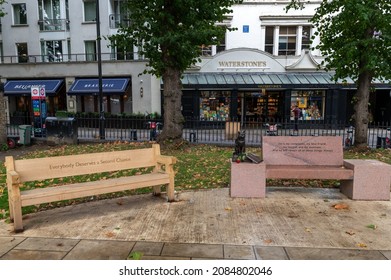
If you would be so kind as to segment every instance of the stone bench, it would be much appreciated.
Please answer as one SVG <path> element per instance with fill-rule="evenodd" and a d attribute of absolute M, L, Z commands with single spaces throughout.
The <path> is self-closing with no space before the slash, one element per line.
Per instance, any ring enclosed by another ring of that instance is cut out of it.
<path fill-rule="evenodd" d="M 262 152 L 263 160 L 260 164 L 246 163 L 231 163 L 231 197 L 257 197 L 264 198 L 266 195 L 266 179 L 316 179 L 325 180 L 332 179 L 341 181 L 340 191 L 352 199 L 357 200 L 390 200 L 391 170 L 391 165 L 375 160 L 363 160 L 357 159 L 343 160 L 343 153 L 342 138 L 337 136 L 264 136 L 262 143 Z"/>
<path fill-rule="evenodd" d="M 168 201 L 174 201 L 174 173 L 173 166 L 176 162 L 176 158 L 160 155 L 160 148 L 159 144 L 153 144 L 151 148 L 107 152 L 42 158 L 14 160 L 11 156 L 7 157 L 5 162 L 6 168 L 10 215 L 10 219 L 14 222 L 14 228 L 15 232 L 23 231 L 22 216 L 22 207 L 72 199 L 130 190 L 147 187 L 153 187 L 154 194 L 160 194 L 162 185 L 167 185 L 166 190 Z M 106 178 L 106 176 L 99 180 L 95 181 L 79 182 L 26 190 L 22 188 L 24 182 L 30 182 L 92 174 L 121 171 L 122 170 L 133 170 L 136 175 L 128 175 L 116 178 Z M 139 172 L 140 168 L 150 171 L 148 172 Z"/>

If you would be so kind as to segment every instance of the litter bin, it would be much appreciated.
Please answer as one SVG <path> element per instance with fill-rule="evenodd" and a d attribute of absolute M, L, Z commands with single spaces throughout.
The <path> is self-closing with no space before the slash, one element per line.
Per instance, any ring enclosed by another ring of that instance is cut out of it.
<path fill-rule="evenodd" d="M 74 118 L 51 117 L 47 117 L 45 121 L 46 133 L 46 140 L 48 144 L 77 144 L 77 135 L 78 137 L 76 119 Z"/>
<path fill-rule="evenodd" d="M 18 127 L 19 133 L 19 143 L 23 145 L 30 145 L 31 143 L 31 136 L 32 126 L 30 125 L 21 125 Z"/>
<path fill-rule="evenodd" d="M 386 148 L 386 137 L 379 137 L 378 135 L 377 140 L 376 148 Z"/>

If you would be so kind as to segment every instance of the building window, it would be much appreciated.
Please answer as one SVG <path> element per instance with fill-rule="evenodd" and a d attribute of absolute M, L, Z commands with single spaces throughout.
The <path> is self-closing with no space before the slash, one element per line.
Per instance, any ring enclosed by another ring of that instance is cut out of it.
<path fill-rule="evenodd" d="M 86 61 L 96 61 L 97 59 L 97 54 L 96 41 L 85 41 L 85 47 Z"/>
<path fill-rule="evenodd" d="M 42 61 L 49 62 L 59 62 L 63 60 L 63 54 L 62 41 L 41 41 L 41 47 Z"/>
<path fill-rule="evenodd" d="M 17 25 L 23 25 L 27 24 L 27 15 L 26 4 L 24 3 L 20 3 L 22 4 L 14 4 L 12 5 L 13 9 L 14 24 Z"/>
<path fill-rule="evenodd" d="M 112 47 L 111 51 L 112 53 L 112 60 L 133 60 L 134 58 L 134 51 L 132 46 L 129 50 L 129 48 L 126 48 L 122 46 L 115 46 L 117 47 Z"/>
<path fill-rule="evenodd" d="M 0 43 L 0 51 L 1 61 L 3 64 L 4 60 L 3 45 L 2 41 L 1 40 Z"/>
<path fill-rule="evenodd" d="M 273 54 L 274 44 L 274 26 L 266 26 L 265 33 L 265 52 L 267 52 L 271 54 Z"/>
<path fill-rule="evenodd" d="M 309 26 L 303 26 L 302 33 L 302 42 L 301 49 L 310 49 L 311 43 L 311 27 Z"/>
<path fill-rule="evenodd" d="M 201 55 L 204 56 L 212 56 L 212 45 L 201 45 L 200 50 L 201 48 Z"/>
<path fill-rule="evenodd" d="M 16 45 L 18 58 L 18 62 L 20 63 L 24 63 L 28 62 L 28 50 L 27 43 L 17 43 Z"/>
<path fill-rule="evenodd" d="M 224 33 L 224 37 L 221 40 L 219 45 L 217 45 L 216 50 L 217 53 L 221 52 L 226 50 L 226 36 Z"/>
<path fill-rule="evenodd" d="M 94 0 L 85 0 L 84 3 L 84 21 L 87 22 L 96 21 L 96 1 Z"/>
<path fill-rule="evenodd" d="M 297 27 L 295 26 L 280 26 L 279 33 L 279 49 L 278 54 L 281 55 L 295 55 L 296 51 L 296 41 Z"/>
<path fill-rule="evenodd" d="M 302 112 L 302 120 L 324 120 L 325 100 L 325 90 L 301 90 L 299 91 L 292 91 L 291 100 L 291 108 L 292 110 L 296 104 L 301 110 Z M 294 118 L 293 113 L 291 113 L 291 120 L 295 119 Z"/>

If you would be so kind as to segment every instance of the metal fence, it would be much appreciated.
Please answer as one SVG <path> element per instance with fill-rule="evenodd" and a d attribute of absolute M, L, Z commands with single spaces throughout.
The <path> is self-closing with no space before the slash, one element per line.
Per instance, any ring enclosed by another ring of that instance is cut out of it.
<path fill-rule="evenodd" d="M 245 130 L 246 140 L 246 144 L 250 146 L 257 146 L 261 145 L 263 136 L 268 135 L 293 136 L 342 136 L 344 146 L 347 138 L 351 145 L 354 141 L 354 130 L 349 123 L 322 120 L 316 121 L 305 121 L 299 120 L 297 124 L 297 130 L 295 130 L 295 122 L 289 119 L 277 122 L 273 120 L 267 121 L 262 121 L 258 119 L 235 120 L 224 121 L 192 119 L 186 119 L 183 131 L 183 139 L 195 143 L 216 144 L 220 145 L 233 146 L 239 130 Z M 149 125 L 151 121 L 164 123 L 162 119 L 151 119 L 147 117 L 111 116 L 104 119 L 104 140 L 109 141 L 147 141 L 154 140 L 154 134 Z M 89 117 L 81 116 L 75 118 L 77 128 L 78 140 L 83 141 L 102 140 L 100 136 L 100 120 L 98 116 Z M 368 134 L 368 146 L 374 148 L 385 148 L 387 145 L 386 138 L 390 139 L 390 123 L 373 123 L 369 125 Z M 19 132 L 19 125 L 14 123 L 7 126 L 8 134 L 11 137 L 17 137 Z M 272 129 L 271 125 L 277 125 L 276 130 Z M 157 133 L 161 132 L 158 126 Z"/>

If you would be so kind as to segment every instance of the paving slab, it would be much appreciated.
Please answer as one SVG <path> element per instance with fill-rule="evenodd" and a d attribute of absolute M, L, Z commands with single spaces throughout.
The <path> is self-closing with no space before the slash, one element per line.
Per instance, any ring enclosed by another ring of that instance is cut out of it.
<path fill-rule="evenodd" d="M 199 244 L 190 244 L 170 243 L 166 243 L 160 256 L 167 257 L 179 257 L 200 258 L 224 259 L 223 245 Z"/>
<path fill-rule="evenodd" d="M 254 250 L 252 246 L 228 245 L 224 245 L 224 259 L 229 259 L 246 260 L 255 259 L 255 255 Z"/>
<path fill-rule="evenodd" d="M 382 254 L 389 260 L 391 260 L 391 251 L 381 251 Z"/>
<path fill-rule="evenodd" d="M 143 256 L 158 256 L 161 254 L 164 244 L 163 242 L 149 242 L 137 241 L 131 252 L 139 252 L 143 254 Z"/>
<path fill-rule="evenodd" d="M 268 247 L 264 246 L 260 247 L 258 246 L 254 246 L 255 253 L 256 255 L 256 259 L 263 260 L 287 260 L 289 259 L 284 247 L 271 247 L 273 246 Z"/>
<path fill-rule="evenodd" d="M 39 250 L 46 251 L 52 251 L 67 252 L 71 250 L 79 241 L 80 240 L 66 239 L 41 238 L 28 238 L 16 246 L 15 249 L 22 250 L 41 251 Z"/>
<path fill-rule="evenodd" d="M 286 248 L 287 254 L 291 260 L 386 260 L 385 256 L 378 251 L 362 250 L 341 249 L 313 248 Z"/>
<path fill-rule="evenodd" d="M 59 260 L 63 259 L 67 252 L 62 251 L 53 251 L 31 250 L 21 250 L 15 249 L 7 253 L 0 258 L 2 260 Z"/>
<path fill-rule="evenodd" d="M 126 260 L 132 249 L 136 242 L 118 241 L 114 241 L 106 240 L 108 241 L 98 240 L 81 240 L 66 256 L 64 259 L 69 260 Z"/>
<path fill-rule="evenodd" d="M 0 257 L 7 253 L 9 251 L 14 248 L 20 243 L 26 239 L 22 237 L 0 237 Z"/>

